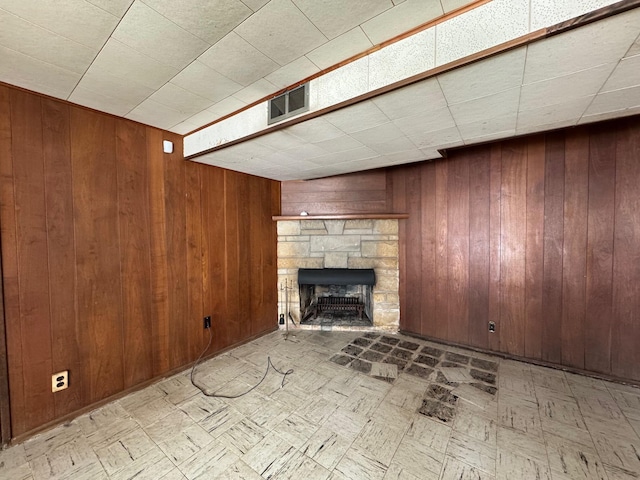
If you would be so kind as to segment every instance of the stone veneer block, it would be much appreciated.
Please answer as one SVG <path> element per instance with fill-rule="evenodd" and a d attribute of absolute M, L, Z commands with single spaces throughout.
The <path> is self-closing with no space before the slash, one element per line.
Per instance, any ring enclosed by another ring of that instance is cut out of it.
<path fill-rule="evenodd" d="M 398 243 L 391 241 L 380 242 L 370 241 L 363 241 L 361 250 L 363 256 L 368 257 L 398 257 Z"/>
<path fill-rule="evenodd" d="M 399 318 L 400 314 L 399 309 L 386 309 L 388 310 L 376 311 L 375 316 L 375 320 L 376 326 L 387 327 L 398 326 L 399 322 Z"/>
<path fill-rule="evenodd" d="M 373 226 L 373 233 L 379 234 L 392 235 L 398 235 L 398 220 L 376 220 Z"/>
<path fill-rule="evenodd" d="M 321 220 L 303 220 L 299 222 L 300 224 L 300 230 L 305 232 L 309 230 L 325 230 L 325 225 L 323 221 Z"/>
<path fill-rule="evenodd" d="M 309 248 L 310 244 L 306 242 L 279 242 L 277 246 L 277 252 L 278 258 L 291 257 L 307 257 L 309 254 Z"/>
<path fill-rule="evenodd" d="M 291 257 L 289 258 L 279 258 L 277 263 L 278 269 L 289 269 L 297 271 L 300 268 L 323 268 L 323 257 L 305 257 L 301 258 L 295 257 Z"/>
<path fill-rule="evenodd" d="M 328 220 L 324 222 L 327 233 L 331 235 L 342 235 L 344 230 L 345 225 L 345 221 L 341 220 Z"/>
<path fill-rule="evenodd" d="M 397 291 L 399 282 L 398 277 L 396 276 L 383 275 L 377 274 L 376 279 L 376 285 L 375 287 L 377 291 L 392 292 Z"/>
<path fill-rule="evenodd" d="M 345 252 L 326 252 L 324 259 L 324 268 L 348 268 L 348 254 Z"/>
<path fill-rule="evenodd" d="M 301 226 L 299 221 L 277 221 L 277 234 L 282 236 L 286 236 L 288 235 L 292 236 L 296 235 L 300 235 L 301 231 Z"/>
<path fill-rule="evenodd" d="M 349 268 L 376 268 L 393 269 L 397 270 L 399 264 L 397 258 L 385 257 L 387 258 L 363 257 L 358 257 L 350 256 L 349 261 Z"/>
<path fill-rule="evenodd" d="M 356 230 L 373 230 L 373 220 L 363 219 L 359 220 L 347 220 L 344 227 L 346 231 L 347 230 L 355 229 Z"/>
<path fill-rule="evenodd" d="M 355 235 L 327 235 L 325 236 L 317 236 L 311 237 L 310 244 L 310 250 L 314 252 L 330 252 L 334 251 L 345 252 L 352 252 L 359 251 L 361 247 L 360 244 L 360 237 Z"/>

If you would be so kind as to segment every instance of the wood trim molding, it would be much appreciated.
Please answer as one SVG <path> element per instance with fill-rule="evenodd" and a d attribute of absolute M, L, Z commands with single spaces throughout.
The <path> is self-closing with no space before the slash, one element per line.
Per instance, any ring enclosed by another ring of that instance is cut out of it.
<path fill-rule="evenodd" d="M 278 221 L 312 220 L 350 220 L 373 219 L 405 219 L 409 218 L 409 215 L 405 213 L 374 213 L 372 214 L 339 214 L 317 215 L 303 215 L 281 216 L 273 216 L 271 220 Z"/>

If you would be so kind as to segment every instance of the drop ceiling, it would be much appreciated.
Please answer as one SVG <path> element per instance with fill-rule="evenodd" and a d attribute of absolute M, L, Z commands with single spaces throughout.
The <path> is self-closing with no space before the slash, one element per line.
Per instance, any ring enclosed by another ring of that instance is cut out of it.
<path fill-rule="evenodd" d="M 473 2 L 469 0 L 197 0 L 186 2 L 163 0 L 60 0 L 52 3 L 33 0 L 0 0 L 0 81 L 178 133 L 185 134 L 421 24 Z M 274 132 L 195 159 L 202 162 L 279 180 L 312 178 L 436 158 L 440 149 L 611 118 L 640 113 L 640 7 L 629 11 L 483 60 Z M 539 5 L 557 5 L 550 0 L 538 0 Z"/>

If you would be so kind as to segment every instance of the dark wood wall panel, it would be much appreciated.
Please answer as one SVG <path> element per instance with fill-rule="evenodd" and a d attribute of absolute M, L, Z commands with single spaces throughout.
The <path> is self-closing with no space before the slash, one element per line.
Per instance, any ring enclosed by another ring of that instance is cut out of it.
<path fill-rule="evenodd" d="M 605 374 L 640 381 L 640 355 L 636 346 L 640 343 L 640 266 L 640 190 L 636 187 L 640 181 L 640 120 L 638 117 L 453 151 L 446 160 L 393 168 L 386 173 L 393 178 L 392 211 L 410 213 L 401 234 L 401 329 L 417 334 Z M 433 174 L 436 183 L 416 194 L 415 178 L 428 182 Z M 427 296 L 435 294 L 434 316 L 424 307 Z M 488 321 L 496 321 L 496 334 L 488 333 Z M 434 243 L 435 261 L 425 254 Z M 397 185 L 406 185 L 405 191 L 396 191 Z"/>
<path fill-rule="evenodd" d="M 385 171 L 378 170 L 364 173 L 315 180 L 282 182 L 281 189 L 281 205 L 282 215 L 297 215 L 304 211 L 313 214 L 385 213 L 391 211 L 387 195 L 387 180 Z"/>
<path fill-rule="evenodd" d="M 16 89 L 0 85 L 0 233 L 2 237 L 2 269 L 11 407 L 11 435 L 17 437 L 118 393 L 185 366 L 196 359 L 209 340 L 202 321 L 204 314 L 213 316 L 213 345 L 210 354 L 276 328 L 276 226 L 270 217 L 280 213 L 280 183 L 183 160 L 181 136 Z M 70 370 L 69 389 L 51 394 L 51 374 L 63 370 Z M 162 140 L 174 141 L 174 154 L 162 153 Z M 0 429 L 8 425 L 3 417 Z"/>

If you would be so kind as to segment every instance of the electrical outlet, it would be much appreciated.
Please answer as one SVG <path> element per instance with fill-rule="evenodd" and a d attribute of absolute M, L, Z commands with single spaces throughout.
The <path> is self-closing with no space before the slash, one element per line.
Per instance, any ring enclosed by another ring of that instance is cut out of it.
<path fill-rule="evenodd" d="M 69 374 L 68 370 L 64 370 L 66 371 L 59 372 L 52 375 L 52 392 L 57 392 L 68 388 L 69 378 Z"/>
<path fill-rule="evenodd" d="M 496 325 L 495 327 L 495 322 L 491 321 L 489 323 L 489 332 L 490 332 L 494 333 L 495 331 Z"/>
<path fill-rule="evenodd" d="M 211 328 L 211 317 L 209 316 L 205 316 L 203 320 L 204 324 L 204 329 L 208 329 Z"/>

